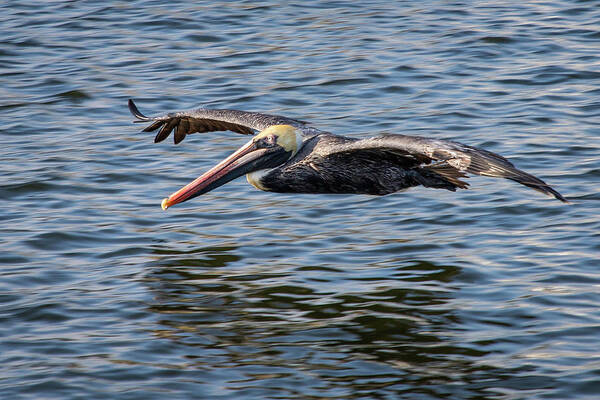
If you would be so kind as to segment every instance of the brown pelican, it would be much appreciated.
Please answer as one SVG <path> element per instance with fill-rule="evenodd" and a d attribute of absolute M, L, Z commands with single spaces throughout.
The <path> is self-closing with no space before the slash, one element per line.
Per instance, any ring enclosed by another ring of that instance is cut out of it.
<path fill-rule="evenodd" d="M 176 112 L 156 117 L 148 117 L 142 114 L 130 98 L 128 105 L 137 123 L 151 123 L 142 131 L 151 132 L 159 129 L 154 142 L 165 140 L 173 130 L 175 144 L 181 142 L 187 134 L 227 130 L 247 135 L 259 132 L 249 142 L 201 176 L 164 199 L 161 204 L 164 209 L 213 190 L 245 174 L 249 183 L 261 190 L 285 193 L 333 193 L 383 195 L 420 185 L 431 188 L 439 188 L 454 191 L 458 188 L 466 189 L 469 185 L 460 179 L 470 174 L 509 179 L 565 202 L 565 198 L 543 181 L 517 168 L 504 157 L 489 151 L 452 141 L 397 134 L 392 134 L 362 139 L 340 136 L 316 129 L 306 122 L 281 116 L 233 110 L 201 108 L 189 111 Z"/>

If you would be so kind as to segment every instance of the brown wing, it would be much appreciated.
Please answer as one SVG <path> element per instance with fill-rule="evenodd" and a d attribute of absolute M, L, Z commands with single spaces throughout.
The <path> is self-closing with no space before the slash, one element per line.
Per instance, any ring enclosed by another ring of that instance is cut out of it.
<path fill-rule="evenodd" d="M 301 128 L 308 127 L 306 122 L 281 116 L 234 110 L 201 108 L 194 110 L 170 113 L 156 117 L 148 117 L 141 113 L 133 101 L 129 98 L 128 105 L 130 111 L 137 119 L 134 123 L 151 123 L 142 131 L 151 132 L 159 129 L 154 141 L 159 142 L 167 138 L 173 130 L 175 144 L 180 143 L 188 134 L 218 131 L 231 131 L 242 134 L 250 135 L 257 131 L 261 131 L 272 125 L 286 124 Z"/>
<path fill-rule="evenodd" d="M 438 140 L 421 137 L 395 134 L 391 134 L 351 142 L 335 148 L 331 153 L 349 152 L 349 153 L 366 151 L 370 154 L 377 154 L 373 151 L 394 153 L 403 157 L 404 161 L 430 170 L 444 177 L 459 187 L 466 188 L 466 183 L 458 180 L 470 174 L 509 179 L 548 195 L 552 196 L 561 201 L 568 202 L 560 193 L 540 179 L 517 168 L 507 159 L 495 153 L 482 149 L 447 140 Z"/>

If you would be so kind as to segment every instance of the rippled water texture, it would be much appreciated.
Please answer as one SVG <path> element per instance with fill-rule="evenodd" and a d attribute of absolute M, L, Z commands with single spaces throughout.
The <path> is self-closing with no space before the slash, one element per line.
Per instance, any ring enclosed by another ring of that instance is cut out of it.
<path fill-rule="evenodd" d="M 143 2 L 3 2 L 0 6 L 0 94 L 2 154 L 0 264 L 0 398 L 162 399 L 171 398 L 250 399 L 597 399 L 600 392 L 600 233 L 598 188 L 600 177 L 600 7 L 594 1 L 502 2 L 300 2 L 292 5 L 276 2 Z M 130 96 L 149 115 L 203 105 L 275 113 L 310 121 L 321 129 L 356 137 L 392 132 L 451 138 L 503 154 L 522 168 L 550 182 L 573 202 L 568 206 L 512 182 L 483 178 L 471 178 L 472 190 L 455 192 L 419 188 L 383 197 L 275 194 L 258 191 L 241 179 L 163 213 L 159 201 L 243 144 L 247 139 L 230 132 L 191 136 L 177 147 L 170 140 L 157 145 L 132 122 L 125 103 Z"/>

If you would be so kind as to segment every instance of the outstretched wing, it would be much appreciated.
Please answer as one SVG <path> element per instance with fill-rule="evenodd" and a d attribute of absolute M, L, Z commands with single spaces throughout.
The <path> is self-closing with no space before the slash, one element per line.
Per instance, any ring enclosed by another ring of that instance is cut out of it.
<path fill-rule="evenodd" d="M 504 178 L 509 179 L 548 195 L 552 196 L 561 201 L 568 202 L 561 194 L 540 179 L 517 168 L 505 158 L 493 152 L 451 141 L 431 139 L 422 137 L 396 134 L 390 134 L 383 136 L 348 142 L 333 149 L 332 153 L 369 151 L 391 152 L 400 156 L 415 165 L 433 171 L 458 187 L 465 188 L 469 186 L 458 178 L 467 177 L 467 173 L 484 176 Z"/>
<path fill-rule="evenodd" d="M 156 117 L 147 117 L 140 112 L 132 99 L 128 100 L 129 111 L 138 119 L 134 123 L 151 123 L 142 131 L 151 132 L 160 129 L 154 140 L 159 142 L 167 138 L 173 130 L 175 144 L 180 143 L 188 134 L 218 131 L 231 131 L 242 134 L 252 134 L 256 131 L 260 131 L 272 125 L 283 124 L 291 125 L 300 128 L 308 126 L 306 122 L 280 116 L 234 110 L 201 108 L 189 111 L 175 112 Z"/>

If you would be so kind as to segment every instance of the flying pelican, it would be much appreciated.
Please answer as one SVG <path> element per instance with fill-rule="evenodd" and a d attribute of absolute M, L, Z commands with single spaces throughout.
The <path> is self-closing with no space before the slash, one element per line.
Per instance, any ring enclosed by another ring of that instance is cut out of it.
<path fill-rule="evenodd" d="M 469 185 L 460 179 L 470 174 L 509 179 L 565 202 L 565 198 L 542 180 L 518 169 L 504 157 L 489 151 L 452 141 L 397 134 L 390 134 L 362 139 L 340 136 L 316 129 L 306 122 L 281 116 L 234 110 L 201 108 L 189 111 L 175 112 L 156 117 L 148 117 L 142 114 L 131 99 L 127 103 L 137 123 L 151 123 L 142 131 L 151 132 L 161 128 L 153 141 L 161 142 L 174 131 L 174 144 L 180 143 L 188 134 L 227 130 L 249 135 L 259 131 L 250 141 L 204 174 L 163 200 L 161 204 L 162 210 L 213 190 L 245 174 L 249 183 L 261 190 L 284 193 L 329 193 L 383 195 L 420 185 L 454 191 L 458 188 L 466 189 Z"/>

